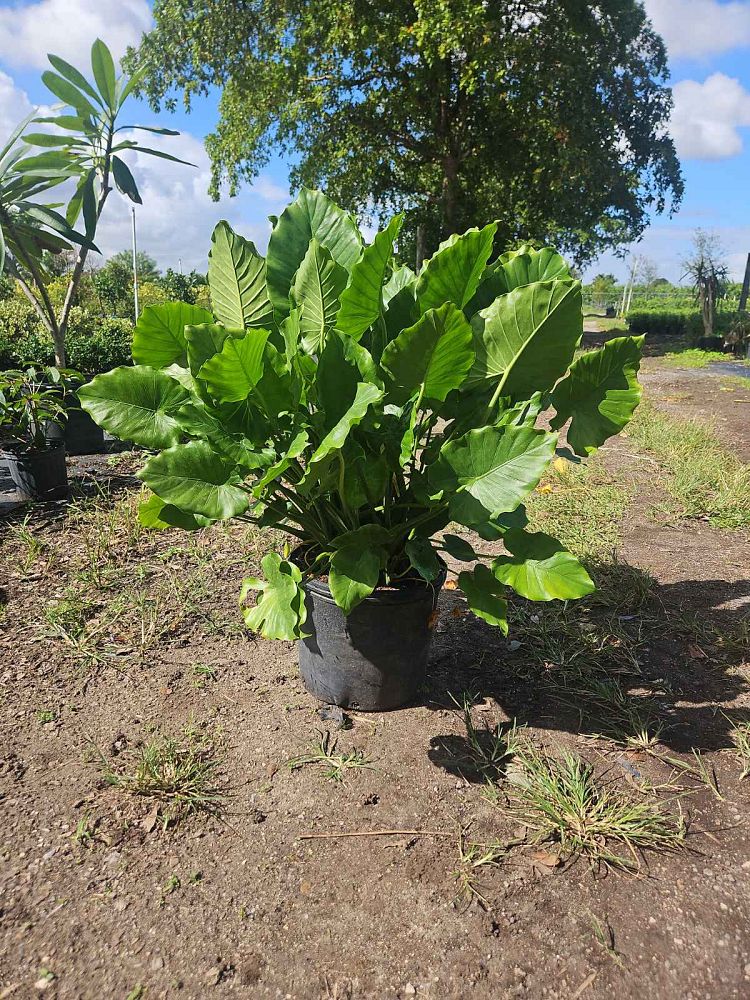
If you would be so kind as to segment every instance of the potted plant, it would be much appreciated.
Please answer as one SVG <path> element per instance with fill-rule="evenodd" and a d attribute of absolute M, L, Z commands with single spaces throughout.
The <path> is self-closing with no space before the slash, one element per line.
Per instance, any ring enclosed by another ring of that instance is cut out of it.
<path fill-rule="evenodd" d="M 0 451 L 10 473 L 11 480 L 21 495 L 27 499 L 56 500 L 64 498 L 68 490 L 64 442 L 60 440 L 49 440 L 46 435 L 46 428 L 50 422 L 63 423 L 66 416 L 66 398 L 69 394 L 68 373 L 53 366 L 33 367 L 0 371 Z"/>
<path fill-rule="evenodd" d="M 241 595 L 247 626 L 269 639 L 298 640 L 302 674 L 309 691 L 323 700 L 370 709 L 393 708 L 412 699 L 424 675 L 437 596 L 446 574 L 445 554 L 465 564 L 456 581 L 473 613 L 506 632 L 506 595 L 509 589 L 535 602 L 582 597 L 594 588 L 583 565 L 547 534 L 527 531 L 524 502 L 556 454 L 587 456 L 628 422 L 641 396 L 637 376 L 643 338 L 623 336 L 575 359 L 582 334 L 581 288 L 555 250 L 523 247 L 492 260 L 495 224 L 447 239 L 417 275 L 393 259 L 402 217 L 398 216 L 366 247 L 353 219 L 321 193 L 304 189 L 274 223 L 266 258 L 222 221 L 213 233 L 209 264 L 212 313 L 182 303 L 158 306 L 136 324 L 133 345 L 134 366 L 99 375 L 78 392 L 83 406 L 106 430 L 158 452 L 147 460 L 139 476 L 152 492 L 138 515 L 145 526 L 195 529 L 232 517 L 286 532 L 292 541 L 262 558 L 263 579 L 246 578 Z M 495 556 L 477 553 L 473 537 L 494 543 Z M 567 449 L 558 450 L 558 433 L 567 427 Z"/>

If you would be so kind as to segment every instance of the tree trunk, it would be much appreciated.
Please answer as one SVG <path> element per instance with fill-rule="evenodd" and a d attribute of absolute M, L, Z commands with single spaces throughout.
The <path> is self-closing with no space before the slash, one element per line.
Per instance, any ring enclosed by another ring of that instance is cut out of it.
<path fill-rule="evenodd" d="M 415 270 L 417 274 L 420 272 L 424 260 L 426 256 L 426 236 L 424 223 L 418 223 L 416 230 L 416 243 Z"/>
<path fill-rule="evenodd" d="M 453 156 L 447 156 L 443 162 L 443 181 L 442 192 L 443 214 L 443 237 L 447 238 L 455 233 L 459 227 L 458 212 L 458 196 L 459 188 L 457 159 Z"/>

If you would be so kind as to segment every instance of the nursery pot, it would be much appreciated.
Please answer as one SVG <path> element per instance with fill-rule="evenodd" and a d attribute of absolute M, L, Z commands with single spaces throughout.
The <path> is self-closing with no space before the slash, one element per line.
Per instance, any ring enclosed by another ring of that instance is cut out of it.
<path fill-rule="evenodd" d="M 425 677 L 438 596 L 447 575 L 444 567 L 439 577 L 430 584 L 416 580 L 410 580 L 397 587 L 379 587 L 347 616 L 334 602 L 325 579 L 312 579 L 304 583 L 307 617 L 302 629 L 308 635 L 298 643 L 300 672 L 306 688 L 313 696 L 326 703 L 368 711 L 381 711 L 398 708 L 413 701 Z"/>
<path fill-rule="evenodd" d="M 45 426 L 45 438 L 49 444 L 58 441 L 64 441 L 67 454 L 73 455 L 103 454 L 106 450 L 103 430 L 95 423 L 88 413 L 80 409 L 70 409 L 67 414 L 67 419 L 64 426 L 52 421 L 48 421 Z"/>
<path fill-rule="evenodd" d="M 68 485 L 64 444 L 60 442 L 44 450 L 17 450 L 4 452 L 3 457 L 7 464 L 12 482 L 20 494 L 26 499 L 34 499 L 46 501 L 64 499 L 68 494 Z"/>

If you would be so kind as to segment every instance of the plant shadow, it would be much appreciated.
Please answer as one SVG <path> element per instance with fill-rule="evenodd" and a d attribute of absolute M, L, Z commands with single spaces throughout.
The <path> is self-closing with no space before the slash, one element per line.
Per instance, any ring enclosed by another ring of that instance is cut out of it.
<path fill-rule="evenodd" d="M 732 725 L 750 718 L 750 709 L 725 706 L 750 693 L 750 581 L 694 580 L 661 586 L 645 574 L 622 594 L 642 603 L 636 608 L 618 606 L 617 593 L 609 588 L 582 602 L 533 604 L 516 598 L 511 608 L 509 637 L 470 614 L 458 592 L 443 592 L 439 606 L 440 618 L 433 641 L 425 695 L 425 704 L 436 711 L 454 708 L 462 692 L 470 692 L 480 702 L 491 698 L 510 719 L 542 729 L 586 736 L 621 734 L 622 749 L 645 749 L 649 741 L 677 752 L 731 748 Z M 460 764 L 469 753 L 462 737 L 434 737 L 429 757 L 437 764 L 442 750 Z M 618 581 L 623 564 L 600 567 Z"/>

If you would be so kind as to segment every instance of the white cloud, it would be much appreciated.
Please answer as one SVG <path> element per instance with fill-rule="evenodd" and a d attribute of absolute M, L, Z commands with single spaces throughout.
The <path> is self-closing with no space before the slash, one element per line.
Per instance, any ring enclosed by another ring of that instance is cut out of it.
<path fill-rule="evenodd" d="M 737 155 L 743 151 L 743 138 L 739 129 L 750 125 L 750 94 L 738 80 L 721 73 L 714 73 L 702 83 L 692 80 L 681 81 L 674 86 L 673 91 L 675 104 L 670 127 L 679 157 L 687 159 L 718 160 Z"/>
<path fill-rule="evenodd" d="M 90 48 L 93 40 L 100 37 L 107 43 L 116 59 L 121 58 L 128 45 L 136 44 L 152 24 L 150 5 L 146 0 L 39 0 L 33 3 L 0 8 L 0 57 L 6 64 L 17 67 L 49 68 L 46 56 L 49 51 L 57 54 L 84 70 L 89 64 Z"/>
<path fill-rule="evenodd" d="M 6 140 L 18 124 L 33 111 L 33 106 L 25 92 L 15 86 L 13 79 L 5 73 L 0 70 L 0 148 L 4 145 Z"/>
<path fill-rule="evenodd" d="M 699 58 L 740 48 L 750 46 L 750 3 L 745 0 L 732 0 L 728 3 L 717 0 L 646 0 L 646 10 L 657 32 L 662 35 L 672 58 Z"/>
<path fill-rule="evenodd" d="M 183 271 L 194 269 L 205 272 L 212 229 L 220 219 L 226 219 L 240 233 L 255 242 L 261 252 L 265 251 L 271 226 L 264 217 L 270 214 L 278 214 L 289 199 L 288 192 L 266 176 L 259 177 L 255 184 L 244 189 L 238 197 L 214 202 L 207 193 L 210 172 L 208 159 L 202 141 L 186 132 L 178 137 L 148 137 L 147 144 L 196 164 L 198 169 L 138 153 L 128 154 L 128 162 L 136 179 L 143 202 L 143 206 L 136 206 L 138 248 L 154 257 L 162 268 L 171 267 L 177 269 L 181 260 Z M 108 198 L 97 233 L 96 241 L 104 258 L 131 245 L 131 203 L 115 190 Z"/>

